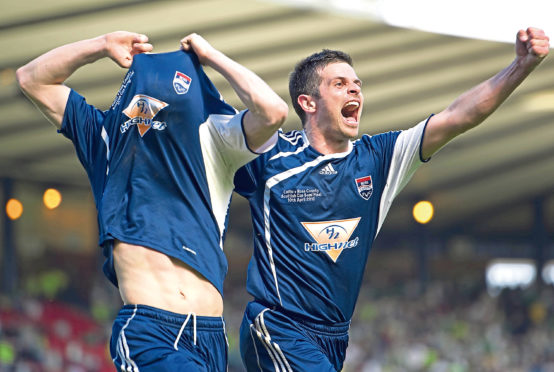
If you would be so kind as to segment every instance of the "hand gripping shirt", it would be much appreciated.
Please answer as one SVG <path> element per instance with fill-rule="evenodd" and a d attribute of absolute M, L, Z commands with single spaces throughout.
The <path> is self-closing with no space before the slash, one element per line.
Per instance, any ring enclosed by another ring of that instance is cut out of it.
<path fill-rule="evenodd" d="M 405 185 L 422 162 L 420 154 L 421 143 L 427 120 L 408 130 L 392 132 L 372 136 L 366 135 L 350 144 L 348 152 L 324 155 L 314 149 L 303 132 L 279 133 L 278 141 L 274 148 L 240 169 L 235 176 L 235 190 L 249 200 L 254 229 L 254 251 L 248 268 L 247 291 L 266 307 L 274 307 L 308 321 L 326 323 L 346 322 L 351 319 L 358 296 L 369 252 L 394 198 Z"/>
<path fill-rule="evenodd" d="M 117 286 L 113 263 L 112 248 L 114 239 L 151 248 L 184 262 L 204 276 L 222 293 L 222 283 L 227 271 L 227 262 L 222 249 L 233 182 L 234 171 L 257 156 L 247 148 L 242 126 L 243 112 L 239 113 L 225 102 L 204 72 L 195 54 L 182 51 L 168 53 L 136 55 L 111 107 L 104 112 L 86 103 L 85 99 L 74 91 L 70 92 L 60 132 L 73 141 L 78 157 L 89 177 L 98 213 L 99 241 L 107 258 L 104 268 L 105 275 Z"/>

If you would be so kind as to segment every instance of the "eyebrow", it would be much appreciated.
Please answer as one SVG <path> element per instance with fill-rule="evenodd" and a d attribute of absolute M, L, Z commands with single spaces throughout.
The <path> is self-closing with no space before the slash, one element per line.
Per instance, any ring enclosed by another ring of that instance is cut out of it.
<path fill-rule="evenodd" d="M 342 76 L 336 76 L 330 79 L 331 82 L 338 79 L 339 80 L 350 80 L 346 77 Z M 355 83 L 361 86 L 363 82 L 362 81 L 361 79 L 357 78 L 353 80 L 354 82 Z"/>

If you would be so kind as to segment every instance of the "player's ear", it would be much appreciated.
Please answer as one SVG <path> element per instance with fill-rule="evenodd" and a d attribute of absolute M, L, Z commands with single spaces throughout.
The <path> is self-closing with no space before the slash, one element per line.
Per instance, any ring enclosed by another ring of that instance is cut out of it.
<path fill-rule="evenodd" d="M 315 112 L 316 108 L 316 103 L 312 96 L 304 94 L 302 94 L 298 96 L 297 101 L 301 108 L 306 112 L 311 113 Z"/>

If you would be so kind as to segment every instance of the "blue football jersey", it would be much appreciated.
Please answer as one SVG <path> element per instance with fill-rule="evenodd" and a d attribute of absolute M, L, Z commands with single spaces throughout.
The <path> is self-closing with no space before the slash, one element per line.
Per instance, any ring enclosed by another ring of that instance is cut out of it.
<path fill-rule="evenodd" d="M 278 141 L 274 148 L 240 169 L 235 176 L 235 190 L 248 199 L 251 207 L 254 235 L 254 250 L 248 269 L 247 290 L 256 300 L 269 307 L 275 307 L 310 321 L 332 323 L 349 321 L 353 313 L 370 249 L 394 198 L 421 164 L 420 146 L 427 120 L 408 130 L 392 132 L 372 136 L 366 135 L 349 144 L 348 152 L 324 155 L 312 148 L 304 132 L 279 133 Z"/>
<path fill-rule="evenodd" d="M 204 276 L 221 292 L 223 280 L 227 270 L 227 262 L 222 249 L 233 182 L 234 171 L 257 156 L 247 148 L 242 127 L 243 112 L 239 113 L 225 102 L 204 72 L 195 54 L 181 51 L 166 53 L 136 55 L 111 107 L 104 112 L 88 104 L 82 96 L 72 90 L 68 100 L 60 132 L 73 141 L 79 159 L 87 172 L 92 188 L 98 213 L 99 241 L 107 258 L 104 271 L 110 280 L 117 286 L 111 249 L 114 239 L 151 248 L 183 261 Z"/>

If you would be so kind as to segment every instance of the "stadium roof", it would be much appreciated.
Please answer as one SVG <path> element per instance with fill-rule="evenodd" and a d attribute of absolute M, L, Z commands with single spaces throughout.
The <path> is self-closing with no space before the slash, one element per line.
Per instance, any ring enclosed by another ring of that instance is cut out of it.
<path fill-rule="evenodd" d="M 155 1 L 137 0 L 54 0 L 38 1 L 11 1 L 0 14 L 0 130 L 0 177 L 33 182 L 71 185 L 86 188 L 88 184 L 85 173 L 78 162 L 71 144 L 56 132 L 18 90 L 14 78 L 15 69 L 43 52 L 62 44 L 121 29 L 148 34 L 157 53 L 178 49 L 180 38 L 191 32 L 197 32 L 226 54 L 258 73 L 288 102 L 287 77 L 295 62 L 308 54 L 323 48 L 342 49 L 353 56 L 357 73 L 364 83 L 365 106 L 361 132 L 372 134 L 395 129 L 405 129 L 445 107 L 460 94 L 508 65 L 514 59 L 513 44 L 442 35 L 390 26 L 377 21 L 330 12 L 250 0 Z M 412 229 L 411 208 L 415 199 L 426 198 L 436 204 L 436 216 L 430 225 L 431 229 L 507 234 L 532 232 L 537 200 L 542 201 L 549 231 L 554 231 L 554 57 L 550 56 L 501 108 L 480 127 L 465 134 L 446 147 L 428 164 L 422 167 L 408 186 L 399 196 L 384 227 L 384 232 L 400 232 Z M 107 59 L 80 69 L 68 82 L 98 107 L 108 108 L 125 72 Z M 240 108 L 241 104 L 222 78 L 208 69 L 209 74 L 228 102 Z M 298 129 L 300 125 L 292 107 L 285 129 Z"/>

